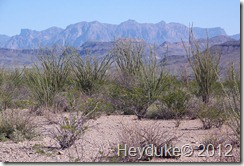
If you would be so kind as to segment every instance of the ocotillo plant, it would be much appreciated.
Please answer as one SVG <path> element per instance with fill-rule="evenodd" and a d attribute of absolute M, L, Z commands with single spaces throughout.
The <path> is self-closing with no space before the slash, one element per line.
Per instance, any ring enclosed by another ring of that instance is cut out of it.
<path fill-rule="evenodd" d="M 65 49 L 64 51 L 61 50 L 56 50 L 56 48 L 54 48 L 51 52 L 42 50 L 40 53 L 41 54 L 38 58 L 38 63 L 34 64 L 32 69 L 25 72 L 27 81 L 33 97 L 36 101 L 39 106 L 43 105 L 48 106 L 52 106 L 54 98 L 54 97 L 57 93 L 62 91 L 66 83 L 68 77 L 70 73 L 70 64 L 71 58 L 69 49 Z M 61 51 L 61 55 L 59 52 Z"/>
<path fill-rule="evenodd" d="M 155 102 L 165 89 L 167 85 L 168 74 L 165 72 L 164 67 L 165 64 L 161 64 L 157 62 L 156 53 L 155 48 L 151 48 L 149 55 L 145 54 L 144 44 L 140 43 L 133 43 L 130 41 L 129 43 L 125 43 L 121 42 L 117 43 L 115 50 L 115 61 L 119 70 L 121 75 L 122 85 L 127 93 L 121 95 L 122 100 L 124 98 L 129 110 L 130 108 L 138 118 L 139 119 L 143 118 L 146 113 L 149 106 L 154 102 Z"/>
<path fill-rule="evenodd" d="M 23 78 L 23 74 L 21 69 L 16 68 L 13 70 L 9 69 L 11 70 L 0 69 L 0 110 L 2 109 L 4 110 L 11 106 L 12 103 L 13 105 L 13 101 L 17 94 L 17 92 L 16 92 L 19 87 L 21 83 Z"/>
<path fill-rule="evenodd" d="M 194 73 L 197 84 L 198 84 L 199 89 L 198 91 L 200 97 L 201 95 L 203 103 L 208 103 L 211 92 L 213 88 L 214 83 L 217 81 L 219 73 L 219 66 L 221 54 L 220 53 L 216 54 L 211 54 L 210 49 L 207 40 L 206 46 L 206 50 L 202 52 L 200 50 L 199 44 L 194 37 L 194 36 L 193 32 L 191 27 L 189 30 L 189 41 L 192 47 L 188 48 L 187 49 L 183 41 L 182 42 L 184 46 L 185 50 L 187 54 L 187 58 L 189 62 Z"/>
<path fill-rule="evenodd" d="M 94 92 L 99 86 L 105 79 L 106 74 L 110 67 L 112 60 L 110 55 L 108 55 L 104 57 L 100 59 L 99 59 L 95 57 L 87 56 L 84 58 L 77 56 L 75 57 L 75 61 L 73 61 L 73 66 L 72 70 L 73 78 L 74 83 L 77 88 L 78 89 L 87 94 L 90 94 Z"/>
<path fill-rule="evenodd" d="M 227 102 L 225 103 L 223 103 L 225 107 L 225 112 L 229 119 L 227 122 L 228 126 L 229 125 L 233 132 L 238 142 L 239 143 L 240 143 L 241 123 L 241 93 L 240 76 L 240 72 L 235 72 L 235 68 L 233 63 L 232 66 L 228 69 L 227 74 L 226 81 L 227 85 L 224 85 L 222 82 L 221 85 L 223 90 L 226 98 L 227 98 Z"/>
<path fill-rule="evenodd" d="M 138 75 L 138 73 L 141 69 L 143 65 L 142 58 L 144 51 L 144 47 L 142 43 L 134 43 L 131 41 L 118 41 L 116 42 L 113 50 L 116 63 L 120 71 L 123 76 L 134 75 Z"/>

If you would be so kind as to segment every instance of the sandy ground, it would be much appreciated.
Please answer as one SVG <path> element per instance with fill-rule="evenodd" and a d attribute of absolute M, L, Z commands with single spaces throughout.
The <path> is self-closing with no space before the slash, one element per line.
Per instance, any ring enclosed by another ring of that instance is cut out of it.
<path fill-rule="evenodd" d="M 226 158 L 220 157 L 215 150 L 215 156 L 211 157 L 200 157 L 200 151 L 196 148 L 208 138 L 213 137 L 224 140 L 223 145 L 231 143 L 228 138 L 232 134 L 230 129 L 224 125 L 220 128 L 213 128 L 209 130 L 201 130 L 202 125 L 200 120 L 182 120 L 180 127 L 176 128 L 173 120 L 144 120 L 138 121 L 135 116 L 113 115 L 109 116 L 102 116 L 98 119 L 89 121 L 89 127 L 82 138 L 77 141 L 73 146 L 64 150 L 61 150 L 56 142 L 52 138 L 48 137 L 48 133 L 43 133 L 41 137 L 39 137 L 34 140 L 15 143 L 11 141 L 4 142 L 0 142 L 0 161 L 3 162 L 91 162 L 104 161 L 98 156 L 109 154 L 110 151 L 117 148 L 118 141 L 121 134 L 121 123 L 125 124 L 129 127 L 130 125 L 133 126 L 138 124 L 143 125 L 148 125 L 157 123 L 160 127 L 163 130 L 180 137 L 174 142 L 176 147 L 181 147 L 186 144 L 190 145 L 195 149 L 194 154 L 190 157 L 182 156 L 176 159 L 153 158 L 152 162 L 187 162 L 226 161 Z M 53 125 L 46 122 L 43 117 L 38 117 L 37 123 L 41 124 L 41 128 L 47 130 L 53 127 Z M 229 148 L 222 147 L 223 154 Z M 234 153 L 236 149 L 232 149 L 231 153 Z M 227 157 L 228 162 L 230 158 Z"/>

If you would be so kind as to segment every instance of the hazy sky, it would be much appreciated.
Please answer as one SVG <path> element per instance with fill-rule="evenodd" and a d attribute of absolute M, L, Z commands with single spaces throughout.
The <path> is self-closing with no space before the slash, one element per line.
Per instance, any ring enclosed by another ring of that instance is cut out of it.
<path fill-rule="evenodd" d="M 64 28 L 70 24 L 71 24 L 83 21 L 98 21 L 104 23 L 118 24 L 129 19 L 133 19 L 140 23 L 156 23 L 163 20 L 167 23 L 172 22 L 176 22 L 188 25 L 193 22 L 196 27 L 222 27 L 230 35 L 240 33 L 240 0 L 0 0 L 0 34 L 13 35 L 19 34 L 21 28 L 26 28 L 36 30 L 43 30 L 53 26 Z"/>

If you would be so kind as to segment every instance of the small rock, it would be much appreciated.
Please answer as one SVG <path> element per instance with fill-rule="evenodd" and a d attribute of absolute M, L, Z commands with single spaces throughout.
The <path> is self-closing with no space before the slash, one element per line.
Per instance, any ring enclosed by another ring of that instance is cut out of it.
<path fill-rule="evenodd" d="M 59 155 L 63 155 L 64 153 L 60 151 L 59 150 L 57 154 Z"/>

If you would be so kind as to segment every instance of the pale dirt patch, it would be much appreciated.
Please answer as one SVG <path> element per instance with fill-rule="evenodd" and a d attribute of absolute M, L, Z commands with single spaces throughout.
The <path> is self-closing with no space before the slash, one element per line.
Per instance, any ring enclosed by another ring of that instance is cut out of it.
<path fill-rule="evenodd" d="M 174 142 L 176 147 L 180 147 L 185 144 L 189 144 L 193 146 L 198 146 L 207 137 L 214 136 L 225 139 L 231 135 L 230 129 L 225 125 L 220 128 L 213 128 L 209 130 L 201 130 L 202 125 L 200 120 L 182 120 L 180 127 L 176 128 L 173 120 L 148 120 L 144 119 L 138 122 L 136 116 L 114 115 L 110 116 L 102 116 L 95 120 L 90 120 L 88 124 L 90 126 L 81 139 L 77 141 L 72 147 L 61 151 L 58 144 L 54 140 L 47 136 L 48 133 L 43 132 L 42 137 L 32 141 L 27 141 L 16 143 L 10 141 L 4 142 L 0 142 L 0 161 L 3 162 L 81 162 L 79 161 L 85 162 L 100 161 L 98 157 L 102 152 L 105 156 L 111 149 L 116 149 L 118 142 L 118 136 L 121 129 L 120 122 L 129 126 L 134 125 L 136 121 L 142 125 L 148 125 L 158 123 L 160 127 L 171 133 L 173 133 L 177 136 L 181 136 Z M 172 159 L 154 158 L 152 162 L 194 162 L 217 161 L 216 157 L 207 158 L 203 157 L 181 157 L 177 159 Z M 44 117 L 39 116 L 36 120 L 42 130 L 53 128 L 53 124 L 48 123 Z M 53 115 L 54 119 L 59 115 Z M 196 154 L 200 153 L 197 150 Z"/>

